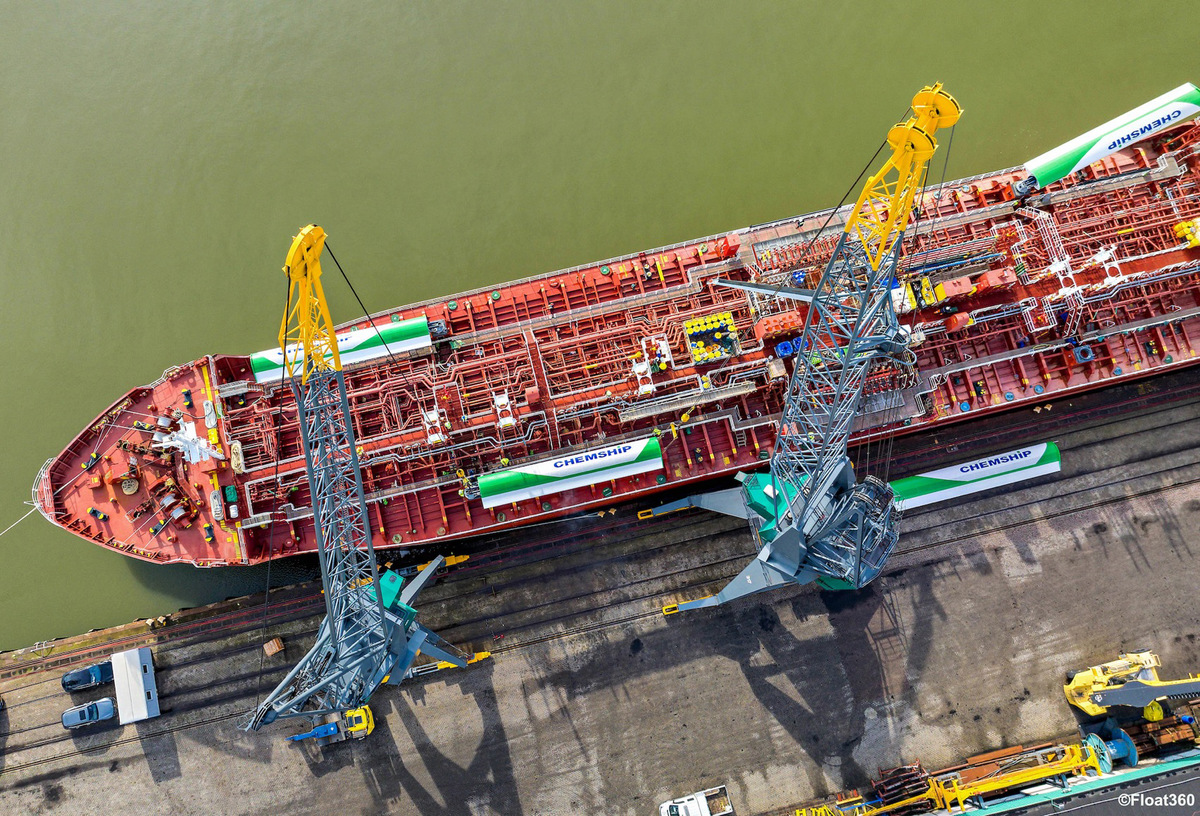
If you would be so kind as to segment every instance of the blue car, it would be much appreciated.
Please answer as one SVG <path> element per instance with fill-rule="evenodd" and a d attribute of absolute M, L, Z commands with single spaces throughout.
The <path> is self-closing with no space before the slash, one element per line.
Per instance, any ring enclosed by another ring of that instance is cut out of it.
<path fill-rule="evenodd" d="M 105 661 L 97 664 L 72 670 L 62 677 L 61 682 L 64 691 L 71 692 L 84 690 L 113 681 L 113 670 L 111 661 Z"/>
<path fill-rule="evenodd" d="M 113 718 L 116 712 L 113 699 L 108 696 L 97 701 L 74 707 L 64 712 L 61 719 L 63 727 L 67 729 L 73 729 Z"/>

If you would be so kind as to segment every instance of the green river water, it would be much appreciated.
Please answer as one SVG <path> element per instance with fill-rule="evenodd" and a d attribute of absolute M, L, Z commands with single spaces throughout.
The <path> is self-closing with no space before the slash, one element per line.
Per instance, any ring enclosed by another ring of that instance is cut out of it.
<path fill-rule="evenodd" d="M 22 516 L 39 466 L 126 389 L 155 379 L 166 367 L 211 352 L 245 353 L 274 345 L 283 298 L 280 268 L 292 234 L 305 223 L 319 222 L 369 308 L 378 309 L 786 216 L 836 203 L 920 86 L 941 79 L 965 108 L 948 166 L 952 178 L 1016 164 L 1200 74 L 1193 2 L 795 2 L 791 3 L 377 2 L 298 4 L 279 2 L 92 2 L 0 2 L 0 529 Z M 0 539 L 0 650 L 263 589 L 263 569 L 206 571 L 149 565 L 107 552 L 54 528 L 35 513 Z M 355 317 L 353 297 L 332 279 L 328 289 L 337 321 Z M 276 565 L 274 582 L 309 577 L 311 566 Z"/>

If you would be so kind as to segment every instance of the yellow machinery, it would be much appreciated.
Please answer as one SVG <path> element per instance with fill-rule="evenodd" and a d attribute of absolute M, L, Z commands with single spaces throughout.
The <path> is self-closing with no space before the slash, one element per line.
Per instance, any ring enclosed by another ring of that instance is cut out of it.
<path fill-rule="evenodd" d="M 738 338 L 736 326 L 731 311 L 685 321 L 684 327 L 693 361 L 697 364 L 710 363 L 725 359 L 737 353 L 738 347 Z"/>
<path fill-rule="evenodd" d="M 877 270 L 905 231 L 916 193 L 920 188 L 925 167 L 937 146 L 934 135 L 938 129 L 952 127 L 963 113 L 956 100 L 944 91 L 941 82 L 923 89 L 915 95 L 912 103 L 913 117 L 892 127 L 886 140 L 894 152 L 882 168 L 868 180 L 844 229 L 847 234 L 856 233 L 866 251 L 872 269 Z"/>
<path fill-rule="evenodd" d="M 1008 758 L 996 774 L 965 782 L 959 773 L 951 772 L 929 779 L 926 791 L 882 806 L 856 804 L 850 799 L 834 805 L 825 804 L 797 810 L 797 816 L 879 816 L 889 813 L 934 810 L 945 812 L 963 811 L 966 804 L 981 807 L 989 796 L 1020 789 L 1048 780 L 1072 776 L 1097 775 L 1111 772 L 1114 759 L 1125 757 L 1124 749 L 1090 736 L 1085 742 L 1025 752 Z"/>
<path fill-rule="evenodd" d="M 1145 728 L 1122 729 L 1112 718 L 1077 743 L 1048 747 L 1003 749 L 969 759 L 965 764 L 930 775 L 917 762 L 882 772 L 865 796 L 854 790 L 826 802 L 795 810 L 795 816 L 860 816 L 920 812 L 959 813 L 986 807 L 1000 798 L 1049 781 L 1066 790 L 1071 778 L 1107 777 L 1119 765 L 1135 769 L 1141 760 L 1138 746 L 1147 740 Z M 1070 703 L 1092 715 L 1103 715 L 1111 705 L 1142 707 L 1145 719 L 1152 721 L 1165 719 L 1160 699 L 1200 697 L 1200 675 L 1174 681 L 1159 680 L 1157 670 L 1160 664 L 1157 654 L 1144 650 L 1120 655 L 1118 660 L 1072 674 L 1063 688 Z M 1180 717 L 1185 734 L 1169 741 L 1195 744 L 1189 716 Z M 1153 740 L 1159 747 L 1168 743 Z"/>
<path fill-rule="evenodd" d="M 365 706 L 347 711 L 344 717 L 346 733 L 354 738 L 361 738 L 369 735 L 374 729 L 374 722 L 373 715 L 369 706 Z"/>
<path fill-rule="evenodd" d="M 966 803 L 974 801 L 978 805 L 989 794 L 1020 788 L 1060 776 L 1077 776 L 1111 771 L 1112 764 L 1103 747 L 1097 747 L 1092 741 L 1046 749 L 1023 757 L 1029 763 L 1000 773 L 994 777 L 963 784 L 953 776 L 933 780 L 930 793 L 936 793 L 935 806 L 949 810 L 956 805 L 960 811 Z"/>
<path fill-rule="evenodd" d="M 1183 240 L 1187 247 L 1191 248 L 1200 247 L 1200 219 L 1181 222 L 1174 226 L 1174 231 L 1177 237 Z"/>
<path fill-rule="evenodd" d="M 309 740 L 323 746 L 347 740 L 359 740 L 365 738 L 372 733 L 375 725 L 372 710 L 366 705 L 340 712 L 331 713 L 325 717 L 325 722 L 316 726 L 307 732 L 286 737 L 290 741 L 298 742 Z"/>
<path fill-rule="evenodd" d="M 284 270 L 289 279 L 288 309 L 284 313 L 279 334 L 280 346 L 284 353 L 284 362 L 288 377 L 307 383 L 310 372 L 318 371 L 341 370 L 340 356 L 327 303 L 321 283 L 321 269 L 319 259 L 325 246 L 326 234 L 320 226 L 310 225 L 301 230 L 294 238 L 288 253 Z"/>
<path fill-rule="evenodd" d="M 1161 665 L 1158 655 L 1147 650 L 1133 653 L 1121 654 L 1117 660 L 1069 675 L 1064 691 L 1069 702 L 1091 716 L 1102 716 L 1110 706 L 1119 705 L 1142 708 L 1145 718 L 1152 721 L 1162 718 L 1162 707 L 1157 701 L 1173 697 L 1185 697 L 1200 696 L 1200 675 L 1174 681 L 1161 681 L 1156 670 Z"/>
<path fill-rule="evenodd" d="M 797 816 L 879 816 L 886 813 L 911 812 L 915 807 L 920 810 L 963 811 L 966 804 L 981 806 L 987 796 L 1030 786 L 1046 780 L 1070 776 L 1097 775 L 1111 771 L 1113 755 L 1110 746 L 1095 737 L 1081 743 L 1038 750 L 1016 755 L 1009 760 L 1009 766 L 992 776 L 967 782 L 962 781 L 959 774 L 953 772 L 929 779 L 927 789 L 921 793 L 881 806 L 857 804 L 850 800 L 833 805 L 826 804 L 797 810 Z"/>

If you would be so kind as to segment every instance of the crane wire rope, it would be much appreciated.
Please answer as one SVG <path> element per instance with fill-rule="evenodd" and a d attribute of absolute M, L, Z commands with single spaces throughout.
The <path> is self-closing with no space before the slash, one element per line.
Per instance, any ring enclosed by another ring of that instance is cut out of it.
<path fill-rule="evenodd" d="M 822 235 L 834 217 L 845 204 L 849 197 L 859 186 L 862 180 L 880 154 L 889 145 L 886 136 L 873 155 L 868 161 L 852 183 L 848 187 L 838 204 L 831 209 L 825 220 L 808 242 L 801 247 L 798 256 L 802 258 Z M 780 281 L 775 287 L 776 297 L 785 285 L 784 281 Z M 904 120 L 912 110 L 910 105 L 898 121 Z"/>
<path fill-rule="evenodd" d="M 886 137 L 871 158 L 848 188 L 837 205 L 831 209 L 825 220 L 808 242 L 801 247 L 798 257 L 803 257 L 822 235 L 834 217 L 844 205 L 847 199 L 855 190 L 882 151 L 887 145 Z M 776 295 L 786 284 L 782 281 L 776 285 Z"/>
<path fill-rule="evenodd" d="M 357 292 L 335 256 L 327 239 L 324 244 L 324 248 L 330 255 L 338 269 L 351 291 L 363 312 L 365 317 L 383 344 L 383 346 L 393 364 L 398 363 L 388 345 Z"/>
<path fill-rule="evenodd" d="M 260 642 L 264 636 L 270 602 L 271 585 L 270 581 L 274 552 L 273 545 L 276 525 L 272 523 L 268 535 L 266 585 L 264 601 L 262 606 L 263 616 L 259 636 Z M 370 324 L 383 344 L 385 350 L 393 363 L 397 362 L 394 356 L 351 282 L 338 261 L 327 241 L 323 247 L 330 255 Z M 283 403 L 282 393 L 285 382 L 291 382 L 286 365 L 281 372 L 280 383 L 281 395 L 276 411 L 276 451 L 273 480 L 275 484 L 276 502 L 279 498 L 280 482 L 279 476 L 280 454 L 279 434 L 281 426 L 279 421 L 282 415 Z M 255 695 L 256 701 L 253 710 L 257 710 L 261 702 L 261 683 L 265 658 L 265 650 L 260 652 L 260 663 L 256 681 Z M 284 316 L 290 314 L 291 300 L 291 284 L 290 277 L 285 276 L 285 284 L 286 290 Z"/>
<path fill-rule="evenodd" d="M 939 183 L 937 192 L 933 199 L 935 210 L 940 202 L 946 179 L 956 126 L 956 124 L 950 127 L 944 158 L 942 175 Z M 884 462 L 884 469 L 883 482 L 889 481 L 892 456 L 896 429 L 894 428 L 888 433 L 886 443 L 887 450 Z M 923 221 L 928 221 L 930 225 L 928 232 L 932 233 L 933 219 L 923 219 L 922 208 L 918 207 L 914 213 L 913 245 L 915 250 L 919 248 L 918 243 L 920 235 L 920 228 Z M 928 164 L 925 171 L 928 178 Z M 897 411 L 900 406 L 896 406 Z"/>
<path fill-rule="evenodd" d="M 820 238 L 834 217 L 841 209 L 850 196 L 859 186 L 863 178 L 868 172 L 878 157 L 888 145 L 888 141 L 885 137 L 875 152 L 862 169 L 853 182 L 849 185 L 838 204 L 830 210 L 825 220 L 808 242 L 801 247 L 797 257 L 803 258 Z M 772 486 L 776 493 L 773 503 L 777 520 L 781 517 L 779 511 L 779 500 L 781 491 L 776 481 L 774 467 L 770 471 Z M 775 286 L 775 297 L 778 297 L 783 288 L 790 282 L 794 284 L 794 280 L 789 281 L 789 277 L 783 277 Z M 777 440 L 783 433 L 787 418 L 781 413 L 777 436 Z M 911 106 L 907 106 L 900 120 L 905 119 L 912 110 Z M 804 353 L 805 349 L 801 348 L 800 353 Z M 804 342 L 802 333 L 800 342 Z"/>
<path fill-rule="evenodd" d="M 274 427 L 276 438 L 276 444 L 273 480 L 275 485 L 275 500 L 278 504 L 280 485 L 279 469 L 281 458 L 281 438 L 284 386 L 290 379 L 287 364 L 280 371 L 280 396 L 275 415 Z M 263 641 L 270 606 L 271 574 L 274 557 L 274 541 L 276 525 L 273 520 L 267 535 L 267 565 L 265 577 L 265 592 L 262 607 L 262 623 L 259 630 L 259 641 Z M 257 711 L 261 701 L 261 683 L 266 653 L 264 641 L 264 648 L 260 650 L 260 663 L 255 682 L 255 705 L 252 711 Z M 285 275 L 285 308 L 283 313 L 285 317 L 290 314 L 291 298 L 291 277 Z M 286 350 L 281 349 L 284 353 L 286 362 Z"/>
<path fill-rule="evenodd" d="M 38 510 L 36 505 L 2 531 L 0 531 L 0 536 L 2 536 L 11 530 L 35 512 Z"/>

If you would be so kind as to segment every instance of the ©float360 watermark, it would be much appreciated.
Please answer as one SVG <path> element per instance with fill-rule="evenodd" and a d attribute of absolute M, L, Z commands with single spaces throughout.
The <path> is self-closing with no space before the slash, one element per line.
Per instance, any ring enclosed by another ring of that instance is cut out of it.
<path fill-rule="evenodd" d="M 1141 811 L 1151 808 L 1184 808 L 1196 806 L 1197 796 L 1193 793 L 1180 793 L 1176 792 L 1155 794 L 1156 793 L 1129 792 L 1120 794 L 1117 801 L 1120 806 L 1135 808 Z"/>

